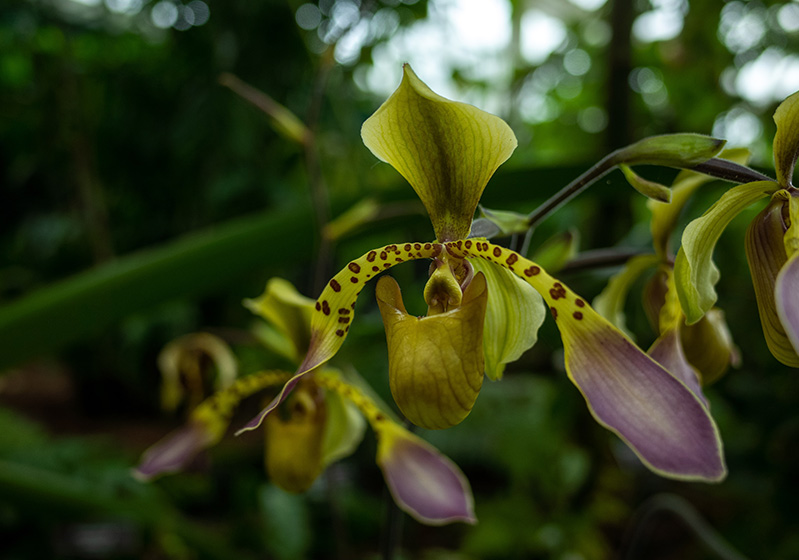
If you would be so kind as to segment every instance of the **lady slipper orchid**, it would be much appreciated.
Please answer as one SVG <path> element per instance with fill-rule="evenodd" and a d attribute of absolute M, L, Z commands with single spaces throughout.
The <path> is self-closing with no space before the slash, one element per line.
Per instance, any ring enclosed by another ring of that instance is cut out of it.
<path fill-rule="evenodd" d="M 745 247 L 765 339 L 772 354 L 782 363 L 792 367 L 799 367 L 799 262 L 799 192 L 792 184 L 792 177 L 799 150 L 799 91 L 781 102 L 774 115 L 777 130 L 773 144 L 777 180 L 751 182 L 731 188 L 706 212 L 687 226 L 682 237 L 682 246 L 675 263 L 676 288 L 689 325 L 696 323 L 710 310 L 717 298 L 714 286 L 719 279 L 720 274 L 712 259 L 714 248 L 724 229 L 735 216 L 759 199 L 770 196 L 770 202 L 753 220 L 747 230 Z"/>
<path fill-rule="evenodd" d="M 289 492 L 302 492 L 308 489 L 327 466 L 353 452 L 362 439 L 365 419 L 372 426 L 378 438 L 377 461 L 393 497 L 401 508 L 421 522 L 436 525 L 457 521 L 474 523 L 473 500 L 468 481 L 457 466 L 433 447 L 401 426 L 353 373 L 346 375 L 332 368 L 318 368 L 303 379 L 278 413 L 270 416 L 265 423 L 265 460 L 267 473 L 274 483 Z M 242 399 L 285 383 L 292 375 L 281 371 L 263 371 L 243 377 L 229 387 L 214 394 L 193 411 L 187 424 L 167 436 L 145 452 L 134 474 L 144 480 L 186 468 L 200 452 L 218 443 L 226 432 L 236 408 Z M 271 324 L 265 339 L 290 354 L 296 351 L 304 352 L 308 339 L 310 311 L 313 307 L 313 301 L 303 297 L 287 281 L 272 279 L 262 297 L 244 303 Z"/>
<path fill-rule="evenodd" d="M 424 293 L 429 315 L 419 320 L 406 314 L 395 282 L 382 278 L 376 290 L 387 331 L 392 391 L 402 412 L 424 427 L 439 428 L 457 423 L 471 408 L 479 390 L 487 346 L 501 349 L 497 365 L 518 358 L 519 347 L 530 343 L 543 315 L 542 297 L 563 337 L 567 375 L 582 393 L 595 420 L 622 438 L 649 468 L 662 475 L 676 479 L 718 481 L 727 474 L 718 431 L 702 400 L 681 380 L 633 344 L 628 337 L 593 310 L 586 301 L 524 256 L 481 238 L 467 239 L 476 206 L 489 177 L 517 146 L 512 130 L 499 118 L 462 103 L 450 101 L 433 93 L 405 64 L 403 80 L 398 89 L 362 126 L 364 143 L 378 158 L 391 164 L 410 182 L 429 212 L 437 239 L 430 242 L 396 243 L 377 248 L 352 261 L 329 281 L 316 303 L 312 319 L 310 346 L 301 366 L 277 397 L 240 431 L 255 429 L 299 385 L 305 376 L 332 358 L 343 344 L 354 316 L 355 300 L 366 282 L 399 263 L 416 259 L 432 259 L 432 273 Z M 506 330 L 495 332 L 484 328 L 487 315 L 494 306 L 504 307 Z M 506 331 L 525 330 L 526 337 L 512 331 L 509 339 L 522 341 L 506 347 Z M 492 272 L 473 273 L 478 268 Z"/>

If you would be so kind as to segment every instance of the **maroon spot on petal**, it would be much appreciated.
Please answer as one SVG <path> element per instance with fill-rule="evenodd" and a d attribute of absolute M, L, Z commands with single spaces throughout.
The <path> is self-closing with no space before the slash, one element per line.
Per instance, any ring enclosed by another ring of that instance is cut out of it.
<path fill-rule="evenodd" d="M 385 263 L 384 266 L 384 268 L 390 268 L 391 266 L 391 264 L 389 263 Z"/>
<path fill-rule="evenodd" d="M 512 253 L 507 257 L 506 262 L 509 266 L 511 266 L 516 262 L 518 261 L 518 256 L 514 253 Z"/>
<path fill-rule="evenodd" d="M 431 249 L 432 245 L 430 243 L 426 243 L 424 246 L 424 249 L 427 251 Z"/>
<path fill-rule="evenodd" d="M 348 265 L 348 269 L 354 273 L 356 273 L 356 274 L 360 272 L 361 268 L 358 264 L 354 262 L 350 262 Z"/>
<path fill-rule="evenodd" d="M 367 257 L 366 257 L 368 262 L 373 262 L 375 259 L 377 254 L 376 251 L 373 250 L 368 253 Z"/>
<path fill-rule="evenodd" d="M 387 258 L 387 253 L 385 251 L 381 251 L 380 255 L 380 259 L 382 260 L 386 260 Z"/>
<path fill-rule="evenodd" d="M 358 283 L 358 278 L 353 276 L 353 277 L 350 278 L 351 283 L 356 284 Z"/>
<path fill-rule="evenodd" d="M 341 291 L 341 287 L 339 283 L 334 279 L 331 279 L 329 283 L 330 287 L 336 292 L 340 292 Z"/>
<path fill-rule="evenodd" d="M 554 307 L 550 307 L 550 311 L 553 318 L 554 319 L 556 320 L 558 315 L 557 309 Z"/>
<path fill-rule="evenodd" d="M 421 249 L 421 244 L 419 243 L 415 243 L 414 245 L 414 249 L 418 251 L 419 250 Z"/>
<path fill-rule="evenodd" d="M 556 288 L 552 288 L 549 292 L 550 295 L 553 300 L 557 300 L 564 296 L 559 292 L 561 291 Z"/>
<path fill-rule="evenodd" d="M 582 312 L 578 311 L 576 311 L 573 313 L 573 317 L 577 320 L 582 320 L 583 316 Z"/>
<path fill-rule="evenodd" d="M 502 253 L 501 249 L 499 247 L 495 247 L 493 251 L 493 255 L 496 257 L 500 257 Z"/>
<path fill-rule="evenodd" d="M 345 316 L 341 316 L 343 317 L 339 317 L 338 322 L 341 324 L 348 324 L 350 320 L 350 318 Z"/>
<path fill-rule="evenodd" d="M 581 307 L 581 308 L 585 306 L 585 302 L 582 299 L 578 298 L 575 300 L 575 304 L 579 307 Z"/>
<path fill-rule="evenodd" d="M 524 274 L 529 277 L 537 275 L 540 273 L 540 267 L 534 265 L 524 270 Z"/>
<path fill-rule="evenodd" d="M 404 250 L 406 251 L 410 251 L 411 249 L 411 244 L 405 244 L 404 246 Z"/>
<path fill-rule="evenodd" d="M 390 252 L 398 252 L 398 250 L 397 245 L 392 244 L 392 245 L 387 246 L 385 249 Z"/>
<path fill-rule="evenodd" d="M 350 310 L 345 308 L 340 308 L 338 311 L 339 314 L 344 315 L 348 315 L 350 314 Z"/>
<path fill-rule="evenodd" d="M 381 269 L 377 266 L 373 266 L 372 269 L 373 272 L 377 272 Z"/>
<path fill-rule="evenodd" d="M 472 245 L 472 241 L 471 240 L 467 240 L 465 243 L 466 250 L 467 249 L 471 249 Z"/>
<path fill-rule="evenodd" d="M 320 311 L 321 309 L 321 305 L 319 301 L 317 301 L 315 307 L 317 311 Z"/>
<path fill-rule="evenodd" d="M 344 333 L 344 331 L 340 329 L 335 331 L 335 334 L 340 337 L 343 337 Z"/>
<path fill-rule="evenodd" d="M 394 259 L 396 260 L 395 261 L 399 263 L 403 262 L 403 259 L 399 257 L 398 257 Z"/>
<path fill-rule="evenodd" d="M 329 304 L 326 299 L 322 303 L 322 310 L 325 315 L 330 315 L 330 309 Z"/>

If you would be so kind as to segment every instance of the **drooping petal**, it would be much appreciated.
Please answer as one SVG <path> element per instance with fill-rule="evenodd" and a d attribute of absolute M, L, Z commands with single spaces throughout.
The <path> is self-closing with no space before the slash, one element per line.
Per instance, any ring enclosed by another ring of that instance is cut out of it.
<path fill-rule="evenodd" d="M 679 329 L 668 329 L 653 343 L 648 352 L 649 356 L 661 365 L 681 381 L 708 407 L 707 400 L 701 389 L 698 373 L 688 361 L 683 350 L 679 334 Z"/>
<path fill-rule="evenodd" d="M 699 372 L 702 386 L 708 385 L 716 381 L 728 370 L 729 366 L 737 367 L 740 362 L 740 355 L 734 343 L 722 310 L 717 308 L 711 308 L 701 320 L 692 325 L 683 325 L 680 330 L 680 337 L 685 355 L 690 364 Z"/>
<path fill-rule="evenodd" d="M 377 462 L 381 469 L 395 502 L 405 511 L 422 523 L 439 525 L 455 521 L 474 523 L 473 499 L 469 483 L 458 467 L 429 444 L 400 426 L 396 421 L 393 414 L 357 376 L 349 375 L 346 381 L 337 371 L 325 370 L 316 376 L 316 381 L 331 392 L 336 392 L 355 405 L 371 424 L 378 438 Z"/>
<path fill-rule="evenodd" d="M 475 259 L 472 264 L 476 272 L 482 272 L 485 276 L 487 284 L 488 298 L 484 326 L 483 346 L 485 362 L 485 374 L 494 381 L 501 378 L 506 364 L 519 359 L 523 353 L 536 343 L 538 331 L 546 316 L 546 307 L 540 295 L 528 284 L 519 279 L 507 270 Z"/>
<path fill-rule="evenodd" d="M 389 358 L 389 378 L 391 390 L 398 407 L 412 423 L 428 429 L 440 429 L 450 427 L 462 421 L 470 412 L 482 386 L 484 367 L 483 346 L 482 342 L 487 293 L 485 277 L 478 272 L 464 292 L 461 305 L 444 313 L 423 317 L 410 316 L 405 309 L 399 287 L 394 279 L 387 276 L 380 279 L 376 289 L 376 295 L 385 327 Z"/>
<path fill-rule="evenodd" d="M 293 394 L 288 404 L 289 411 L 285 419 L 278 414 L 271 415 L 264 421 L 265 433 L 265 459 L 266 469 L 270 479 L 277 485 L 288 492 L 297 493 L 306 491 L 324 469 L 323 456 L 323 444 L 327 412 L 324 399 L 317 386 L 303 386 Z"/>
<path fill-rule="evenodd" d="M 423 524 L 438 525 L 459 521 L 472 524 L 476 522 L 471 490 L 467 479 L 456 465 L 432 446 L 395 423 L 385 421 L 375 426 L 378 437 L 377 462 L 381 469 L 392 496 L 399 507 Z"/>
<path fill-rule="evenodd" d="M 244 304 L 249 310 L 260 316 L 272 325 L 286 340 L 290 349 L 275 348 L 275 350 L 299 362 L 305 354 L 308 348 L 310 337 L 310 323 L 315 301 L 301 295 L 291 283 L 281 278 L 274 278 L 269 280 L 263 294 L 255 299 L 245 299 Z"/>
<path fill-rule="evenodd" d="M 792 367 L 799 367 L 799 358 L 784 329 L 777 310 L 775 299 L 775 287 L 778 274 L 787 261 L 787 257 L 783 238 L 787 229 L 783 213 L 789 197 L 787 191 L 782 190 L 775 193 L 770 204 L 756 216 L 747 229 L 746 240 L 746 252 L 758 306 L 763 333 L 770 351 L 777 360 Z"/>
<path fill-rule="evenodd" d="M 792 176 L 799 152 L 799 91 L 790 96 L 781 103 L 775 112 L 774 119 L 777 129 L 773 144 L 773 149 L 775 161 L 775 168 L 779 184 L 783 187 L 792 186 Z"/>
<path fill-rule="evenodd" d="M 669 242 L 680 215 L 686 203 L 699 187 L 714 180 L 713 177 L 700 173 L 687 170 L 682 170 L 673 181 L 671 189 L 672 197 L 671 202 L 667 203 L 651 200 L 647 201 L 647 206 L 653 215 L 650 224 L 654 247 L 657 254 L 664 260 L 669 257 Z M 750 155 L 749 149 L 741 148 L 734 148 L 722 151 L 718 157 L 744 165 L 748 162 Z"/>
<path fill-rule="evenodd" d="M 134 476 L 139 479 L 145 481 L 161 475 L 177 472 L 186 468 L 201 451 L 217 443 L 220 438 L 210 428 L 201 422 L 191 421 L 182 427 L 174 431 L 146 450 L 134 472 Z"/>
<path fill-rule="evenodd" d="M 778 189 L 778 184 L 767 181 L 761 181 L 737 186 L 730 189 L 707 211 L 700 217 L 688 224 L 682 235 L 682 245 L 675 262 L 675 281 L 681 305 L 689 324 L 695 323 L 712 307 L 718 297 L 714 287 L 719 278 L 719 272 L 712 260 L 713 250 L 723 230 L 737 214 L 754 202 Z"/>
<path fill-rule="evenodd" d="M 776 284 L 776 308 L 787 335 L 793 346 L 794 351 L 799 353 L 799 252 L 793 255 L 779 273 Z"/>
<path fill-rule="evenodd" d="M 462 243 L 447 243 L 447 250 L 455 256 L 461 255 L 486 259 L 508 268 L 539 291 L 547 302 L 563 338 L 567 373 L 584 396 L 592 413 L 597 421 L 621 437 L 650 469 L 664 476 L 687 480 L 719 481 L 726 475 L 721 443 L 716 425 L 701 400 L 681 381 L 638 348 L 620 331 L 595 312 L 586 302 L 550 276 L 538 265 L 509 250 L 481 240 L 468 240 Z"/>
<path fill-rule="evenodd" d="M 235 408 L 242 399 L 261 390 L 283 384 L 291 376 L 286 371 L 266 370 L 240 378 L 228 389 L 217 392 L 202 403 L 193 411 L 187 424 L 169 434 L 145 451 L 135 473 L 138 478 L 147 480 L 156 476 L 182 470 L 191 462 L 198 453 L 218 443 L 224 436 Z"/>
<path fill-rule="evenodd" d="M 468 234 L 476 206 L 488 181 L 500 164 L 507 160 L 518 144 L 510 127 L 499 118 L 469 105 L 448 100 L 431 91 L 414 73 L 409 65 L 405 64 L 402 82 L 396 91 L 363 125 L 361 133 L 364 143 L 376 157 L 392 165 L 412 186 L 427 209 L 439 242 L 465 238 Z"/>
<path fill-rule="evenodd" d="M 658 265 L 660 259 L 655 255 L 640 255 L 630 259 L 622 269 L 610 279 L 606 287 L 593 301 L 593 306 L 596 311 L 623 332 L 628 333 L 625 317 L 624 308 L 628 292 L 635 281 L 646 271 Z"/>
<path fill-rule="evenodd" d="M 366 282 L 397 264 L 410 260 L 436 257 L 442 250 L 442 245 L 438 243 L 407 243 L 389 245 L 373 250 L 351 262 L 331 279 L 315 303 L 311 324 L 311 337 L 308 351 L 296 374 L 289 380 L 275 399 L 256 416 L 235 433 L 237 435 L 257 428 L 263 421 L 291 392 L 304 375 L 326 362 L 337 353 L 344 341 L 354 316 L 355 302 Z"/>

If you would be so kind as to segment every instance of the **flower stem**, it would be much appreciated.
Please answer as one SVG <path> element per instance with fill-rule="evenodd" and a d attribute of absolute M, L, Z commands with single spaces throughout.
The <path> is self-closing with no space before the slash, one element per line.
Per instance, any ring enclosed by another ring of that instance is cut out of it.
<path fill-rule="evenodd" d="M 699 513 L 693 505 L 682 497 L 672 494 L 658 494 L 648 500 L 635 512 L 633 523 L 625 538 L 626 544 L 623 548 L 621 556 L 622 560 L 646 557 L 641 549 L 645 526 L 651 524 L 653 517 L 660 513 L 670 513 L 679 518 L 694 535 L 705 550 L 723 560 L 748 560 L 744 556 L 734 549 Z"/>

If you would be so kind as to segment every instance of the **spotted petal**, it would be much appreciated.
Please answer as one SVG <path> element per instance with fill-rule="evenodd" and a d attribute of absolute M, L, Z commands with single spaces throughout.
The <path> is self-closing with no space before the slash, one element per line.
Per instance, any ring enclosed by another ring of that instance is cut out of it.
<path fill-rule="evenodd" d="M 508 159 L 518 144 L 510 127 L 499 118 L 469 105 L 448 100 L 436 94 L 417 77 L 409 65 L 405 64 L 402 82 L 396 91 L 363 125 L 361 133 L 364 143 L 377 158 L 390 164 L 411 184 L 429 213 L 438 240 L 445 241 L 465 238 L 469 233 L 473 216 L 483 190 L 498 166 Z"/>
<path fill-rule="evenodd" d="M 481 240 L 470 240 L 463 243 L 447 243 L 447 250 L 452 254 L 486 259 L 508 268 L 539 291 L 548 304 L 563 338 L 567 373 L 584 396 L 591 411 L 597 421 L 621 437 L 648 467 L 662 476 L 686 480 L 719 481 L 726 475 L 721 443 L 716 425 L 702 402 L 685 384 L 638 348 L 620 331 L 595 312 L 586 302 L 550 276 L 538 265 L 509 250 Z"/>
<path fill-rule="evenodd" d="M 695 323 L 712 307 L 718 297 L 714 287 L 719 278 L 719 272 L 712 260 L 713 250 L 724 229 L 736 215 L 757 200 L 768 195 L 778 189 L 778 184 L 767 181 L 761 181 L 737 186 L 730 189 L 707 211 L 701 217 L 694 220 L 685 228 L 682 238 L 682 245 L 675 262 L 675 282 L 681 305 L 689 324 Z"/>
<path fill-rule="evenodd" d="M 408 260 L 436 257 L 441 251 L 443 245 L 436 243 L 407 243 L 388 245 L 371 251 L 357 259 L 352 261 L 331 279 L 315 303 L 311 323 L 311 337 L 308 351 L 296 374 L 289 380 L 275 399 L 255 417 L 243 427 L 237 431 L 236 435 L 257 428 L 263 421 L 291 392 L 304 375 L 326 362 L 338 352 L 344 341 L 354 316 L 355 303 L 366 282 L 392 267 Z"/>
<path fill-rule="evenodd" d="M 378 447 L 377 460 L 393 498 L 400 508 L 421 522 L 432 525 L 440 525 L 457 521 L 476 523 L 473 507 L 473 498 L 468 481 L 456 465 L 428 443 L 396 424 L 385 421 L 375 427 L 378 435 Z"/>
<path fill-rule="evenodd" d="M 134 473 L 139 479 L 147 480 L 160 475 L 179 471 L 187 467 L 201 451 L 214 445 L 222 439 L 229 425 L 233 412 L 241 399 L 267 388 L 282 384 L 288 379 L 289 374 L 281 371 L 268 370 L 240 378 L 229 388 L 216 393 L 204 401 L 195 409 L 186 425 L 172 432 L 145 451 L 139 464 Z"/>
<path fill-rule="evenodd" d="M 774 120 L 777 126 L 777 132 L 774 139 L 773 146 L 776 173 L 779 184 L 783 187 L 792 186 L 792 177 L 799 152 L 799 91 L 790 96 L 780 104 L 774 115 Z"/>

